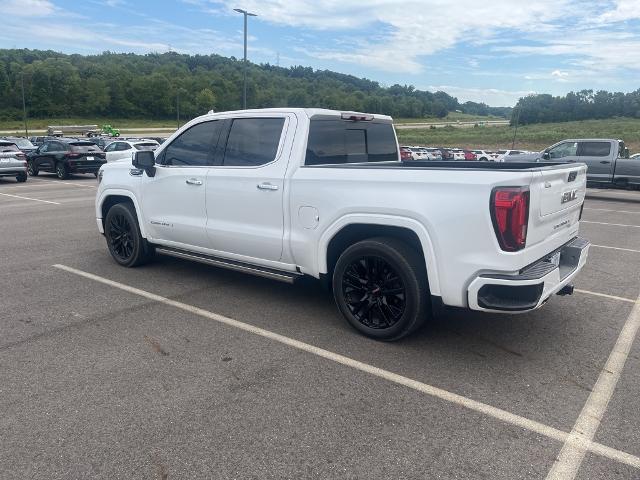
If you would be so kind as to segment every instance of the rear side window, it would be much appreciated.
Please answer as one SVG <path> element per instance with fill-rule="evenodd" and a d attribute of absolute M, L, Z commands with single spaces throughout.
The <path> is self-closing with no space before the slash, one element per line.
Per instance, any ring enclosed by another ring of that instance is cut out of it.
<path fill-rule="evenodd" d="M 163 164 L 177 166 L 204 166 L 212 164 L 216 146 L 220 131 L 221 121 L 211 121 L 197 124 L 185 131 L 173 141 L 163 152 L 164 158 Z"/>
<path fill-rule="evenodd" d="M 581 142 L 580 147 L 580 156 L 605 157 L 609 156 L 611 152 L 611 144 L 608 142 Z"/>
<path fill-rule="evenodd" d="M 19 149 L 15 144 L 7 142 L 0 142 L 0 152 L 12 152 L 19 151 Z"/>
<path fill-rule="evenodd" d="M 337 120 L 311 120 L 305 164 L 310 165 L 344 164 L 351 163 L 398 161 L 397 146 L 392 124 L 388 123 L 357 122 Z"/>
<path fill-rule="evenodd" d="M 233 120 L 228 137 L 223 164 L 227 166 L 258 166 L 267 164 L 275 160 L 284 124 L 284 118 L 243 118 Z"/>
<path fill-rule="evenodd" d="M 134 144 L 134 146 L 136 150 L 147 151 L 153 151 L 158 148 L 158 144 L 149 142 L 145 143 L 140 143 Z"/>

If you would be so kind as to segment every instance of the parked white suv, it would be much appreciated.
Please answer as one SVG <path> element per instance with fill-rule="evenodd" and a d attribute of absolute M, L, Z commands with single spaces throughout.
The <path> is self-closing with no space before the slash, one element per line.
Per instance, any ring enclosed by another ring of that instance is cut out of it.
<path fill-rule="evenodd" d="M 129 160 L 133 158 L 133 156 L 136 151 L 147 150 L 153 151 L 159 147 L 159 143 L 157 141 L 144 139 L 136 140 L 130 139 L 126 140 L 119 140 L 109 143 L 104 149 L 107 162 L 112 162 L 125 159 Z"/>
<path fill-rule="evenodd" d="M 341 313 L 354 328 L 376 339 L 395 340 L 416 330 L 439 307 L 444 305 L 496 312 L 525 312 L 542 306 L 553 293 L 572 293 L 571 282 L 586 261 L 589 243 L 578 236 L 580 214 L 586 189 L 586 167 L 579 164 L 508 164 L 453 162 L 446 166 L 401 162 L 391 117 L 316 109 L 287 108 L 215 113 L 196 118 L 177 131 L 155 151 L 136 151 L 133 163 L 115 162 L 102 166 L 96 201 L 96 222 L 116 263 L 130 268 L 150 260 L 155 252 L 291 282 L 304 275 L 318 278 L 330 285 Z"/>

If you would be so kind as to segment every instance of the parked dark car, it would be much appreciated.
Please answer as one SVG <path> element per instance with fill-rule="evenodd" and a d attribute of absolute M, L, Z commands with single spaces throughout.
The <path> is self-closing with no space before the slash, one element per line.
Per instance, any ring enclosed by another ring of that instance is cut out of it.
<path fill-rule="evenodd" d="M 92 143 L 93 143 L 103 150 L 111 143 L 113 143 L 116 139 L 114 138 L 102 136 L 94 136 L 89 138 L 86 140 Z"/>
<path fill-rule="evenodd" d="M 441 152 L 442 158 L 442 160 L 447 161 L 451 161 L 455 160 L 454 154 L 449 149 L 443 148 L 439 148 L 437 149 Z"/>
<path fill-rule="evenodd" d="M 31 136 L 33 137 L 29 137 L 29 140 L 36 148 L 40 146 L 45 142 L 50 139 L 52 139 L 55 137 L 43 136 Z"/>
<path fill-rule="evenodd" d="M 148 139 L 157 141 L 160 145 L 166 141 L 167 139 L 167 137 L 145 137 L 145 139 Z"/>
<path fill-rule="evenodd" d="M 48 140 L 34 151 L 27 155 L 27 167 L 29 175 L 36 176 L 41 172 L 55 173 L 59 179 L 66 179 L 70 173 L 92 173 L 96 176 L 101 166 L 106 163 L 105 153 L 96 145 L 86 140 L 81 140 L 65 138 L 58 138 L 54 140 Z"/>

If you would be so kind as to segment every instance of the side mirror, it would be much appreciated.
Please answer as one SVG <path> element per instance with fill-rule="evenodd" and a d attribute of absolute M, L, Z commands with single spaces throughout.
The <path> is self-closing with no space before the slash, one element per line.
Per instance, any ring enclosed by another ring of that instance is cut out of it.
<path fill-rule="evenodd" d="M 135 168 L 141 169 L 145 171 L 149 177 L 155 177 L 155 157 L 154 152 L 150 151 L 136 151 L 132 163 Z"/>
<path fill-rule="evenodd" d="M 550 155 L 548 151 L 545 151 L 542 156 L 543 159 L 548 160 L 550 159 Z"/>

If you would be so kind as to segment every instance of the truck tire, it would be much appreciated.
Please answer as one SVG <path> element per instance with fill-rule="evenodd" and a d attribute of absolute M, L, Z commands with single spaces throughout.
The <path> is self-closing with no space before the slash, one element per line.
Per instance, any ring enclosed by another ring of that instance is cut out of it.
<path fill-rule="evenodd" d="M 391 341 L 397 340 L 418 330 L 430 316 L 430 297 L 424 260 L 418 252 L 401 240 L 390 237 L 377 237 L 358 242 L 345 250 L 340 256 L 334 269 L 332 283 L 335 300 L 339 309 L 347 321 L 356 329 L 365 335 L 378 340 Z"/>
<path fill-rule="evenodd" d="M 104 228 L 105 232 L 105 236 L 109 251 L 116 262 L 125 267 L 135 267 L 149 262 L 153 257 L 155 253 L 154 247 L 142 237 L 134 207 L 129 203 L 118 203 L 110 208 L 106 215 Z"/>
<path fill-rule="evenodd" d="M 55 167 L 55 171 L 56 175 L 59 179 L 63 180 L 68 178 L 68 172 L 66 166 L 63 162 L 57 162 Z"/>
<path fill-rule="evenodd" d="M 27 166 L 27 173 L 31 176 L 38 176 L 39 172 L 39 170 L 35 167 L 31 161 L 28 161 Z"/>
<path fill-rule="evenodd" d="M 16 178 L 17 182 L 22 183 L 26 182 L 28 177 L 26 173 L 20 173 L 20 174 L 16 176 Z"/>

